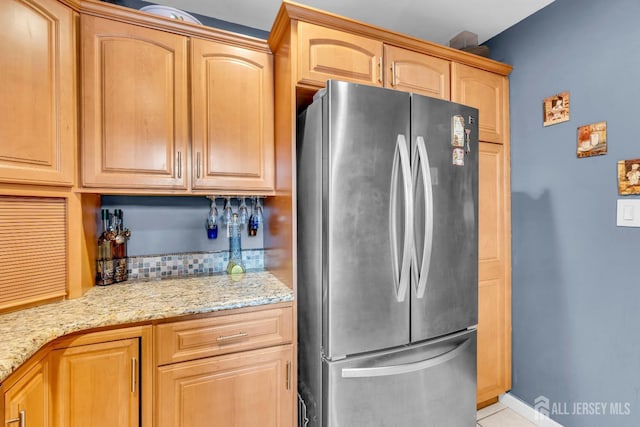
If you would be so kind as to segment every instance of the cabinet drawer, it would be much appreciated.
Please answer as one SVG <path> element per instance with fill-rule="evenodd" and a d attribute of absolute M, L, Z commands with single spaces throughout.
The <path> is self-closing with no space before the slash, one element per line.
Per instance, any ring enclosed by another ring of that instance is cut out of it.
<path fill-rule="evenodd" d="M 240 351 L 277 345 L 292 342 L 292 310 L 289 306 L 281 309 L 272 309 L 260 311 L 164 324 L 156 326 L 155 337 L 157 364 L 161 365 Z"/>

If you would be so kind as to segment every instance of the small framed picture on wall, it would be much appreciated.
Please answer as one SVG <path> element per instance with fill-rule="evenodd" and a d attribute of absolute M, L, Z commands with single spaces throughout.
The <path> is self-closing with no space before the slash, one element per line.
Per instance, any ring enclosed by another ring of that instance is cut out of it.
<path fill-rule="evenodd" d="M 620 195 L 635 195 L 640 194 L 640 159 L 633 159 L 629 160 L 624 160 L 618 161 L 618 187 Z"/>
<path fill-rule="evenodd" d="M 607 131 L 606 123 L 605 121 L 577 127 L 577 157 L 580 158 L 607 154 Z"/>
<path fill-rule="evenodd" d="M 568 121 L 570 116 L 569 101 L 569 92 L 567 91 L 545 98 L 543 102 L 543 125 L 548 126 L 563 122 Z"/>

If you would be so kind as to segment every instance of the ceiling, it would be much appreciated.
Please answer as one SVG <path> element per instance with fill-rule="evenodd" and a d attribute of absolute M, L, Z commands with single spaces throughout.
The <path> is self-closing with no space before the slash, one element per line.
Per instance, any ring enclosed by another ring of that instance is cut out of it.
<path fill-rule="evenodd" d="M 389 3 L 385 0 L 298 0 L 299 3 L 388 29 L 445 45 L 449 45 L 449 40 L 464 30 L 477 33 L 480 44 L 554 1 L 552 0 L 393 0 Z M 155 3 L 175 7 L 179 9 L 263 30 L 269 31 L 277 13 L 281 0 L 149 0 Z"/>

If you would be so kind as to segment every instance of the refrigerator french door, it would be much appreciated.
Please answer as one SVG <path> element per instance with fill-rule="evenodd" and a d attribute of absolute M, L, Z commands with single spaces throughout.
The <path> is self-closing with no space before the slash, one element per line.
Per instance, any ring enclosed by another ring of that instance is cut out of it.
<path fill-rule="evenodd" d="M 297 150 L 298 172 L 298 299 L 299 327 L 299 392 L 311 426 L 436 425 L 446 401 L 458 400 L 472 409 L 455 411 L 446 425 L 455 426 L 473 425 L 475 410 L 475 326 L 477 318 L 477 109 L 419 95 L 331 80 L 327 87 L 299 117 Z M 383 423 L 391 405 L 411 411 L 410 418 L 397 418 L 394 424 Z M 464 340 L 453 339 L 462 332 Z M 422 424 L 411 424 L 418 417 Z"/>

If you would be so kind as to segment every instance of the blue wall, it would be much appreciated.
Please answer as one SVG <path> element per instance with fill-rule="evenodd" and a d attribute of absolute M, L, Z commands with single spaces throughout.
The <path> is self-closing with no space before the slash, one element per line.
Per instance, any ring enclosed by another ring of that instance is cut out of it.
<path fill-rule="evenodd" d="M 624 197 L 617 194 L 616 161 L 640 157 L 639 71 L 640 67 L 640 2 L 636 0 L 557 0 L 552 4 L 489 41 L 492 58 L 515 66 L 510 78 L 511 110 L 513 309 L 513 394 L 533 406 L 537 396 L 546 396 L 558 411 L 551 417 L 566 426 L 640 426 L 640 229 L 616 227 L 616 200 Z M 608 151 L 607 155 L 580 159 L 576 157 L 577 126 L 606 120 L 608 128 Z M 542 99 L 563 91 L 570 91 L 570 121 L 548 127 L 542 127 Z M 580 415 L 573 413 L 580 402 L 618 402 L 630 404 L 630 415 L 612 415 L 609 405 L 603 415 Z"/>

